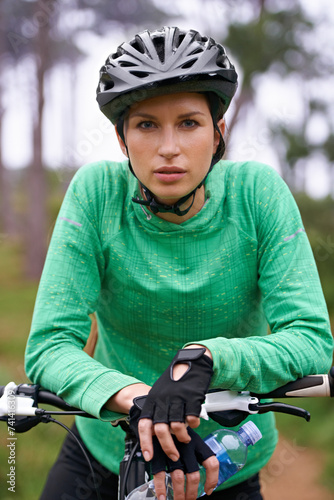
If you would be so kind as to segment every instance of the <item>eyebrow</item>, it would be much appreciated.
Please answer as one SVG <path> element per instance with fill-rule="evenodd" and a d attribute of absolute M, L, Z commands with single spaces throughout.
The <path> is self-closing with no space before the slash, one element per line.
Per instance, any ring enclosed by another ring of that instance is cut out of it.
<path fill-rule="evenodd" d="M 129 119 L 137 117 L 145 118 L 150 119 L 156 119 L 157 117 L 148 113 L 142 112 L 135 112 L 129 116 Z M 204 115 L 204 113 L 199 111 L 193 111 L 179 115 L 178 116 L 179 119 L 186 118 L 188 118 L 195 115 Z"/>

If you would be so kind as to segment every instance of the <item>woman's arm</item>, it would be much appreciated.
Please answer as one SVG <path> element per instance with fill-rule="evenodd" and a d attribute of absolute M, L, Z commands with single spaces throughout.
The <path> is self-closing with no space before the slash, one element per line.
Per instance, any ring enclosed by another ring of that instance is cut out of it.
<path fill-rule="evenodd" d="M 139 383 L 137 379 L 106 367 L 88 355 L 84 350 L 91 328 L 91 315 L 96 309 L 104 273 L 105 263 L 99 236 L 99 208 L 102 204 L 99 198 L 103 196 L 104 185 L 103 170 L 83 167 L 75 176 L 68 190 L 61 208 L 54 231 L 43 272 L 36 301 L 31 330 L 26 349 L 26 371 L 31 380 L 56 393 L 72 405 L 81 408 L 98 417 L 109 420 L 114 416 L 104 406 L 112 395 L 127 386 Z"/>
<path fill-rule="evenodd" d="M 247 217 L 253 221 L 254 227 L 253 239 L 258 241 L 258 282 L 264 312 L 272 334 L 263 337 L 255 336 L 240 338 L 242 332 L 236 331 L 235 338 L 228 339 L 218 335 L 214 338 L 197 342 L 210 350 L 214 363 L 214 374 L 211 385 L 236 390 L 251 390 L 257 392 L 268 392 L 294 379 L 308 375 L 327 371 L 332 364 L 333 342 L 327 309 L 316 266 L 297 206 L 287 186 L 277 173 L 269 167 L 261 165 L 256 175 L 247 173 L 246 168 L 241 171 L 239 178 L 234 179 L 234 183 L 243 182 L 244 199 L 238 201 L 240 209 L 248 210 Z M 248 168 L 256 168 L 256 165 L 248 164 Z M 253 318 L 249 318 L 250 326 Z"/>

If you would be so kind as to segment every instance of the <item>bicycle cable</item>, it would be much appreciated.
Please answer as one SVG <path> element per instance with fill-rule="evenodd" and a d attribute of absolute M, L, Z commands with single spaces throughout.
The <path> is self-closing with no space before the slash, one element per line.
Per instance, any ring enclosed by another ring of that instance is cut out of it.
<path fill-rule="evenodd" d="M 62 422 L 55 419 L 49 415 L 44 415 L 48 418 L 46 420 L 49 422 L 53 422 L 57 424 L 62 427 L 69 432 L 71 436 L 75 439 L 81 450 L 89 466 L 89 467 L 93 482 L 97 500 L 102 500 L 101 495 L 100 497 L 99 489 L 94 471 L 90 460 L 88 455 L 85 450 L 82 444 L 75 434 L 74 434 L 72 430 L 63 423 Z"/>
<path fill-rule="evenodd" d="M 120 498 L 125 498 L 125 495 L 126 485 L 132 463 L 133 458 L 135 455 L 139 447 L 139 442 L 136 442 L 132 449 L 124 472 L 124 476 L 121 483 L 120 484 L 119 489 L 120 487 Z"/>

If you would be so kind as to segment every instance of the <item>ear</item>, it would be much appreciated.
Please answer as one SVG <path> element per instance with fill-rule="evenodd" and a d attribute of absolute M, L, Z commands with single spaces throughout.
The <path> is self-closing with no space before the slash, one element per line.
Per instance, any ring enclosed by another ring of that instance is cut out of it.
<path fill-rule="evenodd" d="M 214 152 L 216 152 L 218 146 L 221 138 L 218 132 L 215 127 L 214 132 Z M 221 133 L 222 137 L 224 137 L 225 129 L 225 122 L 224 118 L 221 118 L 217 123 L 217 125 Z"/>
<path fill-rule="evenodd" d="M 115 130 L 118 141 L 123 154 L 127 157 L 128 157 L 127 149 L 124 143 L 124 142 L 120 136 L 117 130 L 117 126 L 115 124 Z"/>

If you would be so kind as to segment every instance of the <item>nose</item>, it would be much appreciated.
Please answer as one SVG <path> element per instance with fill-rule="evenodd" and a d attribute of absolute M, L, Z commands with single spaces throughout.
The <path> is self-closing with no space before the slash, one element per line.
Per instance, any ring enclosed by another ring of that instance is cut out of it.
<path fill-rule="evenodd" d="M 180 149 L 179 140 L 177 133 L 173 127 L 167 127 L 161 130 L 159 139 L 159 143 L 158 154 L 166 158 L 172 158 L 180 153 Z"/>

